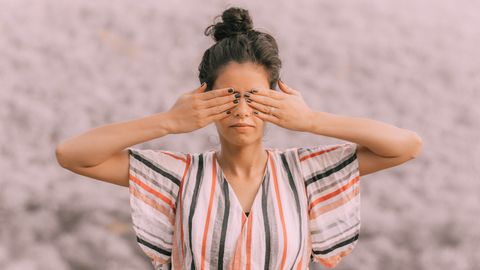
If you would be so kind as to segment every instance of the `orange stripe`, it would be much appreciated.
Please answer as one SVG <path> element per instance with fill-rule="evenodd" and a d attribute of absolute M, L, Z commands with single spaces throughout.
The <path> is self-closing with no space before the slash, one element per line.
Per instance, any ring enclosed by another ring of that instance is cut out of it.
<path fill-rule="evenodd" d="M 235 253 L 231 262 L 230 261 L 230 266 L 227 268 L 230 270 L 235 270 L 240 269 L 242 262 L 242 254 L 243 234 L 243 226 L 239 237 L 237 238 L 237 242 L 235 246 Z M 246 223 L 245 222 L 245 215 L 242 215 L 242 224 Z"/>
<path fill-rule="evenodd" d="M 242 225 L 240 234 L 237 238 L 236 246 L 234 256 L 229 267 L 229 270 L 240 270 L 241 266 L 242 258 L 242 252 L 243 236 L 243 232 L 245 221 L 246 220 L 245 215 L 242 215 Z"/>
<path fill-rule="evenodd" d="M 130 185 L 130 190 L 131 194 L 137 198 L 150 206 L 163 214 L 168 218 L 170 223 L 174 226 L 174 218 L 170 213 L 170 209 L 157 203 L 156 201 L 146 196 L 140 192 L 132 185 Z"/>
<path fill-rule="evenodd" d="M 178 156 L 175 155 L 167 151 L 159 151 L 174 158 L 182 161 L 185 163 L 187 163 L 187 160 L 185 158 Z"/>
<path fill-rule="evenodd" d="M 182 212 L 183 208 L 182 195 L 184 180 L 185 176 L 189 169 L 191 160 L 191 156 L 189 155 L 187 155 L 187 162 L 182 179 L 180 186 L 180 189 L 178 197 L 179 201 L 179 213 L 178 213 L 180 220 L 180 224 L 184 224 L 182 222 L 182 218 L 183 214 Z M 182 258 L 185 258 L 184 241 L 184 237 L 183 226 L 180 225 L 181 246 L 182 246 Z M 174 268 L 181 268 L 181 266 L 178 266 Z"/>
<path fill-rule="evenodd" d="M 301 257 L 299 262 L 298 263 L 296 270 L 301 270 L 302 269 L 303 261 L 303 257 Z"/>
<path fill-rule="evenodd" d="M 281 221 L 282 223 L 282 230 L 284 242 L 283 243 L 283 252 L 281 264 L 280 269 L 283 269 L 285 264 L 287 248 L 288 238 L 286 231 L 286 227 L 283 213 L 283 209 L 281 204 L 281 200 L 278 187 L 278 184 L 275 164 L 272 157 L 271 159 L 269 154 L 269 158 L 272 168 L 272 173 L 273 171 L 275 189 L 276 193 L 277 205 L 279 209 Z"/>
<path fill-rule="evenodd" d="M 309 154 L 309 155 L 304 156 L 301 158 L 300 159 L 301 162 L 305 160 L 321 154 L 329 152 L 334 150 L 340 147 L 341 146 L 337 146 L 333 147 L 329 149 L 323 150 Z"/>
<path fill-rule="evenodd" d="M 321 197 L 320 197 L 312 202 L 309 206 L 311 210 L 316 205 L 319 203 L 329 199 L 337 195 L 346 190 L 354 184 L 359 181 L 359 176 L 355 176 L 357 177 L 352 178 L 348 183 L 334 191 Z"/>
<path fill-rule="evenodd" d="M 216 183 L 216 163 L 213 163 L 212 170 L 212 183 L 207 214 L 204 230 L 202 243 L 201 264 L 201 270 L 205 269 L 204 263 L 205 265 L 205 256 L 207 245 L 207 238 L 211 213 L 213 204 L 215 191 Z"/>
<path fill-rule="evenodd" d="M 252 228 L 252 215 L 253 209 L 251 209 L 250 212 L 248 222 L 247 238 L 246 251 L 247 261 L 246 266 L 247 270 L 250 270 L 251 268 L 251 246 Z"/>
<path fill-rule="evenodd" d="M 173 210 L 175 206 L 173 202 L 167 197 L 163 195 L 159 192 L 151 187 L 147 185 L 131 174 L 130 175 L 130 179 L 145 190 L 167 203 Z"/>
<path fill-rule="evenodd" d="M 327 205 L 323 206 L 316 210 L 310 212 L 310 219 L 314 219 L 320 215 L 329 211 L 333 210 L 342 205 L 346 203 L 352 199 L 359 193 L 359 189 L 354 189 L 353 191 L 343 196 L 338 200 L 331 203 Z"/>
<path fill-rule="evenodd" d="M 168 259 L 165 259 L 159 256 L 155 253 L 151 251 L 147 250 L 144 250 L 147 255 L 148 256 L 154 261 L 158 262 L 162 264 L 164 264 L 168 263 Z"/>
<path fill-rule="evenodd" d="M 319 262 L 321 263 L 328 268 L 334 268 L 341 260 L 341 258 L 347 255 L 352 252 L 353 247 L 352 246 L 342 251 L 335 255 L 331 256 L 327 258 L 321 258 L 319 257 L 315 258 L 317 262 Z"/>

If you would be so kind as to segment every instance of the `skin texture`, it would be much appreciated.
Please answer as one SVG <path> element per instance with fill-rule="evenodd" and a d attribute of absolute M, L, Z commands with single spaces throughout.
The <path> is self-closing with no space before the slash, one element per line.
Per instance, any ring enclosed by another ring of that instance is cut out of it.
<path fill-rule="evenodd" d="M 262 144 L 262 139 L 266 123 L 270 122 L 284 128 L 296 131 L 308 131 L 311 127 L 313 112 L 307 105 L 300 93 L 278 81 L 280 92 L 269 88 L 268 74 L 262 65 L 249 62 L 241 63 L 231 62 L 221 69 L 212 89 L 232 87 L 237 92 L 241 94 L 238 104 L 231 109 L 231 114 L 227 117 L 214 121 L 220 138 L 221 150 L 216 156 L 224 173 L 229 174 L 230 179 L 241 179 L 236 182 L 251 182 L 256 184 L 263 174 L 268 155 Z M 230 126 L 237 123 L 244 123 L 254 126 L 241 129 L 234 128 Z M 270 115 L 268 109 L 273 107 L 274 111 Z M 258 91 L 255 93 L 249 93 L 253 89 Z M 247 103 L 247 98 L 252 101 Z"/>
<path fill-rule="evenodd" d="M 250 95 L 251 102 L 247 103 L 243 97 L 239 104 L 233 108 L 231 116 L 215 122 L 219 136 L 222 148 L 218 157 L 221 167 L 240 177 L 248 177 L 250 171 L 264 171 L 255 168 L 256 164 L 264 164 L 265 155 L 261 140 L 265 123 L 270 122 L 284 128 L 296 131 L 307 132 L 318 135 L 332 137 L 356 143 L 359 162 L 360 175 L 364 175 L 398 165 L 416 157 L 421 150 L 422 140 L 415 132 L 370 119 L 340 115 L 319 111 L 313 111 L 308 107 L 299 91 L 292 88 L 279 81 L 278 84 L 281 91 L 275 91 L 269 88 L 267 74 L 262 66 L 251 63 L 231 63 L 225 67 L 219 75 L 214 87 L 234 87 L 244 97 L 252 87 L 259 91 Z M 246 128 L 243 133 L 228 126 L 237 122 L 243 122 L 256 125 L 254 129 Z"/>
<path fill-rule="evenodd" d="M 245 179 L 244 181 L 258 181 L 257 176 L 262 174 L 267 162 L 267 153 L 263 146 L 262 141 L 266 122 L 258 117 L 253 113 L 254 109 L 246 102 L 245 94 L 253 88 L 269 88 L 268 77 L 266 72 L 263 66 L 254 64 L 249 62 L 240 64 L 235 62 L 231 62 L 220 71 L 216 81 L 212 89 L 231 87 L 237 92 L 241 94 L 238 104 L 232 108 L 229 116 L 214 122 L 217 130 L 221 146 L 221 150 L 215 154 L 224 173 L 229 174 L 229 180 L 233 180 L 234 178 Z M 230 127 L 230 126 L 239 122 L 253 125 L 253 127 L 239 129 Z"/>

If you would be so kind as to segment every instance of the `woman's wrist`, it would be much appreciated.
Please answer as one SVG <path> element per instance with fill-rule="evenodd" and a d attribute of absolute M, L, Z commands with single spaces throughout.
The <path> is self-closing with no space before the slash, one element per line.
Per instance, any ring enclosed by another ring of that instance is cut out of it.
<path fill-rule="evenodd" d="M 145 117 L 142 123 L 141 128 L 144 132 L 146 141 L 165 136 L 174 132 L 174 128 L 172 119 L 171 115 L 167 112 L 161 112 Z"/>

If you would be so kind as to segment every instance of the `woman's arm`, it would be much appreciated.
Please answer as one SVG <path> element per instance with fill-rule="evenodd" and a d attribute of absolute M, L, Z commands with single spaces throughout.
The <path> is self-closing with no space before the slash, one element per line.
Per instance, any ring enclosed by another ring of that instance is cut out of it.
<path fill-rule="evenodd" d="M 366 118 L 338 115 L 324 112 L 314 111 L 311 120 L 311 125 L 309 132 L 320 135 L 336 138 L 353 142 L 357 144 L 357 155 L 359 162 L 360 174 L 364 175 L 398 165 L 416 157 L 420 153 L 422 146 L 422 139 L 413 131 L 400 128 L 378 121 Z"/>
<path fill-rule="evenodd" d="M 129 157 L 127 147 L 141 143 L 170 134 L 186 133 L 203 127 L 215 121 L 227 117 L 229 110 L 236 106 L 234 92 L 232 88 L 222 88 L 204 92 L 208 84 L 204 83 L 200 87 L 185 93 L 178 98 L 172 108 L 166 112 L 159 113 L 142 118 L 125 122 L 109 124 L 95 128 L 85 133 L 67 140 L 56 146 L 56 155 L 58 163 L 63 167 L 73 172 L 103 181 L 127 187 L 129 183 Z"/>
<path fill-rule="evenodd" d="M 169 113 L 162 112 L 138 119 L 117 123 L 109 124 L 95 128 L 75 137 L 66 140 L 56 146 L 56 157 L 58 162 L 62 167 L 79 174 L 100 180 L 123 186 L 128 186 L 128 153 L 125 148 L 170 134 L 170 128 L 171 118 Z"/>

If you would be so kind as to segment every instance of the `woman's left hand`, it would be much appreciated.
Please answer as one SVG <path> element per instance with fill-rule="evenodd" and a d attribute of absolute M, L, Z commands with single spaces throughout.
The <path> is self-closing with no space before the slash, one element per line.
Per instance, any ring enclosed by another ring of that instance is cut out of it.
<path fill-rule="evenodd" d="M 247 103 L 254 109 L 254 115 L 263 120 L 271 122 L 277 125 L 291 130 L 304 132 L 310 130 L 311 124 L 311 120 L 313 117 L 313 112 L 307 105 L 303 99 L 302 95 L 297 91 L 285 85 L 282 81 L 278 80 L 278 84 L 281 90 L 281 92 L 270 89 L 264 89 L 254 88 L 258 92 L 250 91 L 250 98 L 251 102 Z"/>

